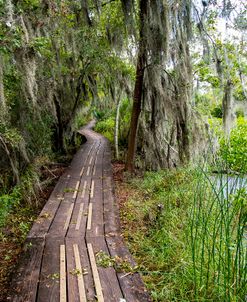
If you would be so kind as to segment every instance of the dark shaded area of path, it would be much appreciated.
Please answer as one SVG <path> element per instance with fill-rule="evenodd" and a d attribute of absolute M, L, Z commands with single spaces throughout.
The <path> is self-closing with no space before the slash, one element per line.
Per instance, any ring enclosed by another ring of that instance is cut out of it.
<path fill-rule="evenodd" d="M 34 224 L 28 236 L 18 269 L 12 283 L 12 291 L 8 301 L 17 301 L 69 302 L 83 301 L 118 302 L 151 301 L 138 273 L 130 272 L 135 264 L 121 238 L 118 207 L 113 195 L 113 182 L 111 164 L 111 155 L 109 143 L 105 138 L 91 130 L 93 122 L 80 131 L 88 140 L 76 154 L 70 166 L 61 177 L 37 220 Z"/>

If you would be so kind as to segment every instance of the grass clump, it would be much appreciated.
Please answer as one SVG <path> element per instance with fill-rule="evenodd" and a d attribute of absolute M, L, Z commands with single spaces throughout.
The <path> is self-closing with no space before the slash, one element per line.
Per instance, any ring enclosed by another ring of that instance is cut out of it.
<path fill-rule="evenodd" d="M 125 227 L 124 234 L 139 265 L 143 268 L 141 272 L 154 301 L 245 301 L 247 275 L 246 266 L 246 241 L 244 244 L 244 228 L 246 224 L 246 191 L 241 187 L 237 190 L 226 190 L 225 182 L 210 178 L 200 170 L 181 170 L 153 172 L 146 173 L 143 179 L 136 179 L 131 182 L 131 197 L 122 207 L 122 217 Z"/>

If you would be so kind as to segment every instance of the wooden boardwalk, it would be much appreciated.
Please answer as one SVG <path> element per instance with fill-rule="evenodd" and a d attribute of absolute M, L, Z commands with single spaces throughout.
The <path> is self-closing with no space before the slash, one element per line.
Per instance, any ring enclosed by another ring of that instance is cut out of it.
<path fill-rule="evenodd" d="M 139 274 L 132 271 L 135 264 L 121 238 L 120 229 L 118 207 L 113 195 L 113 182 L 111 164 L 111 155 L 109 143 L 105 138 L 91 130 L 93 123 L 91 123 L 80 131 L 88 140 L 77 153 L 70 166 L 59 180 L 55 188 L 34 225 L 30 231 L 26 242 L 24 251 L 12 283 L 12 292 L 9 301 L 37 302 L 78 302 L 90 301 L 109 302 L 131 302 L 138 301 L 142 302 L 151 301 Z"/>

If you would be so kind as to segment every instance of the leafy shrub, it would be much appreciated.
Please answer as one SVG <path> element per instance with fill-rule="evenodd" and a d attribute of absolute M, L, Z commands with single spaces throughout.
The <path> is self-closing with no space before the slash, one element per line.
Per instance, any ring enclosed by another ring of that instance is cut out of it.
<path fill-rule="evenodd" d="M 110 117 L 110 118 L 101 121 L 97 123 L 96 128 L 95 126 L 95 131 L 100 133 L 106 137 L 112 144 L 114 141 L 114 130 L 115 122 L 114 117 Z"/>
<path fill-rule="evenodd" d="M 221 105 L 219 106 L 214 107 L 211 111 L 211 115 L 214 117 L 218 118 L 222 118 L 223 114 L 222 110 L 222 106 Z"/>
<path fill-rule="evenodd" d="M 41 118 L 37 119 L 38 120 L 33 120 L 32 116 L 30 114 L 26 119 L 26 129 L 28 132 L 28 137 L 26 137 L 26 141 L 29 152 L 32 156 L 39 155 L 51 155 L 52 153 L 51 145 L 52 137 L 52 129 L 53 119 L 51 115 L 47 112 L 43 112 L 41 115 Z"/>
<path fill-rule="evenodd" d="M 118 140 L 121 147 L 126 147 L 129 129 L 131 114 L 131 104 L 130 99 L 126 98 L 121 101 L 120 109 L 119 128 L 119 136 Z M 102 134 L 106 137 L 108 138 L 111 143 L 114 143 L 115 118 L 115 114 L 116 114 L 115 110 L 113 111 L 107 112 L 99 111 L 97 116 L 98 116 L 100 120 L 98 122 L 94 130 Z"/>
<path fill-rule="evenodd" d="M 220 144 L 220 153 L 222 157 L 227 164 L 228 168 L 232 170 L 244 173 L 247 173 L 247 121 L 243 118 L 238 118 L 238 120 L 236 128 L 232 129 L 229 141 L 225 138 L 221 139 Z"/>
<path fill-rule="evenodd" d="M 0 227 L 4 227 L 3 226 L 11 208 L 16 205 L 20 202 L 21 198 L 20 188 L 19 187 L 15 187 L 11 194 L 5 194 L 1 196 L 0 197 Z"/>

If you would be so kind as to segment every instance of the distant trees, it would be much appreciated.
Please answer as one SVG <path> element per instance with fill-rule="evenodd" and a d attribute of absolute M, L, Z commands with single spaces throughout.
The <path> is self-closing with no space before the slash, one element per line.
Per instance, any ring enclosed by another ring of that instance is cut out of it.
<path fill-rule="evenodd" d="M 124 18 L 121 1 L 117 1 L 101 6 L 100 1 L 58 1 L 54 2 L 37 0 L 21 1 L 8 0 L 0 3 L 0 107 L 0 150 L 2 183 L 6 183 L 6 175 L 10 176 L 12 184 L 16 182 L 25 167 L 37 157 L 44 156 L 53 156 L 53 152 L 66 153 L 73 136 L 74 128 L 73 124 L 84 106 L 84 115 L 92 108 L 112 107 L 111 102 L 116 106 L 117 99 L 111 99 L 111 90 L 114 85 L 115 91 L 130 89 L 131 73 L 130 63 L 120 59 L 120 49 L 124 43 L 121 38 L 125 35 Z"/>
<path fill-rule="evenodd" d="M 9 0 L 0 2 L 0 138 L 0 152 L 5 173 L 10 170 L 16 181 L 21 171 L 35 158 L 56 152 L 66 152 L 73 137 L 74 123 L 83 108 L 85 112 L 98 108 L 102 110 L 112 108 L 117 114 L 122 98 L 133 95 L 133 104 L 126 167 L 129 171 L 133 171 L 136 157 L 140 166 L 150 169 L 169 168 L 184 164 L 199 154 L 205 145 L 205 126 L 194 107 L 203 91 L 200 86 L 210 85 L 222 100 L 228 94 L 227 83 L 232 83 L 231 97 L 243 101 L 246 97 L 246 43 L 244 37 L 245 22 L 244 11 L 245 6 L 241 3 L 235 6 L 228 4 L 220 8 L 214 3 L 209 2 L 195 5 L 192 0 L 180 1 L 123 0 L 105 1 L 58 1 L 54 2 L 41 0 L 15 1 Z M 228 26 L 233 26 L 238 33 L 233 42 L 218 38 L 217 24 L 219 17 L 229 21 Z M 115 136 L 116 154 L 118 142 L 118 118 L 116 118 Z M 197 77 L 197 89 L 193 89 L 195 76 Z"/>

